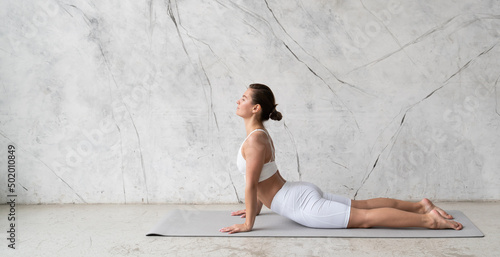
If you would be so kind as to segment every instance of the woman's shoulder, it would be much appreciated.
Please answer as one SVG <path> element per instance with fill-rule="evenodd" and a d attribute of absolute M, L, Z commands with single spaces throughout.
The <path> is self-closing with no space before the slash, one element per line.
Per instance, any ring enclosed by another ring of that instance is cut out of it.
<path fill-rule="evenodd" d="M 245 143 L 248 148 L 248 146 L 252 147 L 250 146 L 258 147 L 256 146 L 265 147 L 268 143 L 268 137 L 266 132 L 262 130 L 258 130 L 258 131 L 253 132 L 247 139 Z"/>

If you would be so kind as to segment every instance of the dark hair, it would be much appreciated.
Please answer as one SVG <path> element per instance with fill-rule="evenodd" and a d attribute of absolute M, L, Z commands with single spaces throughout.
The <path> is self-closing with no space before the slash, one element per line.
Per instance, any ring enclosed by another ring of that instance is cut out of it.
<path fill-rule="evenodd" d="M 263 84 L 252 84 L 248 87 L 252 89 L 252 100 L 253 104 L 259 104 L 262 109 L 261 118 L 261 122 L 266 121 L 270 118 L 278 121 L 282 119 L 282 114 L 276 110 L 275 98 L 273 93 L 269 87 Z"/>

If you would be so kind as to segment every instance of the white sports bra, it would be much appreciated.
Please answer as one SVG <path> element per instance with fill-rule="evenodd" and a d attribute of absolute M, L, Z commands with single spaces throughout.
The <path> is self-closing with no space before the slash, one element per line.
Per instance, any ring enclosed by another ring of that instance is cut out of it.
<path fill-rule="evenodd" d="M 246 161 L 243 157 L 241 152 L 243 144 L 253 132 L 258 131 L 263 131 L 267 136 L 272 150 L 272 154 L 271 161 L 267 163 L 264 164 L 259 178 L 259 182 L 263 181 L 269 178 L 275 174 L 278 170 L 276 163 L 274 159 L 275 151 L 274 153 L 274 148 L 270 139 L 270 137 L 266 131 L 261 129 L 257 129 L 249 133 L 249 134 L 245 139 L 241 145 L 238 152 L 237 159 L 237 166 L 239 171 L 244 175 L 246 174 Z"/>

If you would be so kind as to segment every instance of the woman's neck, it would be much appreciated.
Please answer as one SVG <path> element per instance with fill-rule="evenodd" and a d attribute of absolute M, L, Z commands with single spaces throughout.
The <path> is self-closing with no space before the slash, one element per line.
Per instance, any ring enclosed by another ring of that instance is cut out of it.
<path fill-rule="evenodd" d="M 249 134 L 256 129 L 263 129 L 265 130 L 263 123 L 257 120 L 252 117 L 253 118 L 245 119 L 245 126 L 247 135 Z"/>

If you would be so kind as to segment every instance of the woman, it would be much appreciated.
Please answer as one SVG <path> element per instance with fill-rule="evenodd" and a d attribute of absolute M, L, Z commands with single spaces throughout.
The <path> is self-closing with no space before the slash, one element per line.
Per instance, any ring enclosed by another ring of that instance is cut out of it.
<path fill-rule="evenodd" d="M 307 227 L 320 228 L 367 228 L 376 226 L 393 227 L 421 227 L 435 229 L 442 229 L 449 228 L 459 230 L 463 228 L 462 224 L 451 220 L 452 216 L 436 206 L 429 199 L 424 199 L 419 202 L 408 202 L 394 199 L 382 198 L 366 200 L 351 200 L 347 198 L 323 192 L 313 184 L 305 182 L 288 182 L 280 175 L 275 162 L 274 145 L 263 123 L 270 118 L 274 120 L 281 120 L 282 116 L 276 109 L 274 96 L 269 87 L 261 84 L 251 84 L 249 88 L 237 102 L 237 109 L 236 114 L 244 119 L 247 136 L 242 144 L 238 153 L 237 164 L 239 170 L 244 174 L 246 179 L 245 194 L 245 210 L 233 212 L 233 216 L 238 215 L 246 219 L 244 224 L 238 224 L 220 229 L 221 232 L 234 233 L 251 231 L 254 225 L 256 216 L 260 213 L 263 204 L 275 212 Z"/>

